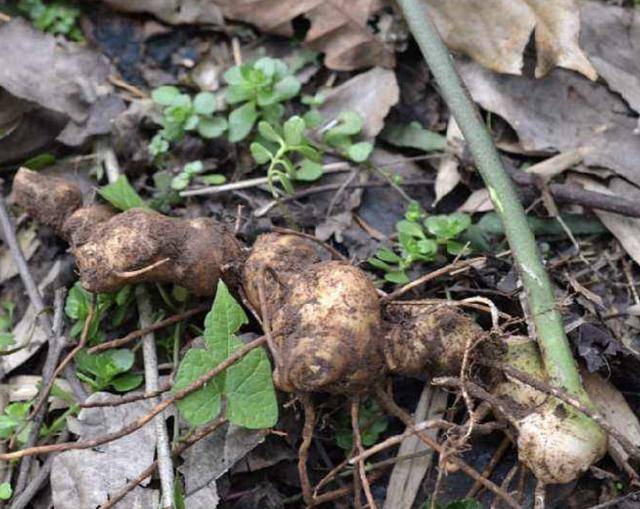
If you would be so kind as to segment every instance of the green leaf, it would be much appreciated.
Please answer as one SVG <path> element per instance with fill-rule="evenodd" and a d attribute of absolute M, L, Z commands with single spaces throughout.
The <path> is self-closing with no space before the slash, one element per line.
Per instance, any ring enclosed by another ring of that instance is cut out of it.
<path fill-rule="evenodd" d="M 43 153 L 30 158 L 21 165 L 32 170 L 39 170 L 44 168 L 50 166 L 56 162 L 55 156 L 49 153 Z"/>
<path fill-rule="evenodd" d="M 177 98 L 181 95 L 180 91 L 177 87 L 173 86 L 162 86 L 152 91 L 151 97 L 154 102 L 159 105 L 165 106 L 169 106 L 173 105 Z"/>
<path fill-rule="evenodd" d="M 389 272 L 385 274 L 384 279 L 389 282 L 397 284 L 407 284 L 410 280 L 404 271 L 395 271 L 393 272 Z"/>
<path fill-rule="evenodd" d="M 143 379 L 142 375 L 129 372 L 119 376 L 115 378 L 111 381 L 111 384 L 116 391 L 121 392 L 127 392 L 132 390 L 138 387 L 142 383 Z"/>
<path fill-rule="evenodd" d="M 386 272 L 391 272 L 395 270 L 394 267 L 391 266 L 387 263 L 375 257 L 371 257 L 366 261 L 375 268 L 382 270 Z"/>
<path fill-rule="evenodd" d="M 189 184 L 191 180 L 191 176 L 186 173 L 180 173 L 172 178 L 171 183 L 171 187 L 173 190 L 180 191 L 186 189 Z"/>
<path fill-rule="evenodd" d="M 299 181 L 311 182 L 316 180 L 320 178 L 323 174 L 323 165 L 312 161 L 308 159 L 304 159 L 300 164 L 295 174 L 295 179 Z"/>
<path fill-rule="evenodd" d="M 177 406 L 182 416 L 193 426 L 203 425 L 217 417 L 221 409 L 221 393 L 222 386 L 219 376 L 208 382 L 204 387 L 177 402 Z M 218 356 L 207 350 L 199 348 L 192 348 L 186 354 L 179 366 L 173 389 L 174 394 L 185 388 L 212 369 L 219 363 L 217 359 Z"/>
<path fill-rule="evenodd" d="M 314 162 L 318 163 L 322 162 L 322 155 L 320 151 L 310 145 L 306 145 L 302 144 L 295 148 L 296 152 L 308 159 Z"/>
<path fill-rule="evenodd" d="M 249 102 L 231 112 L 229 116 L 229 141 L 233 143 L 238 142 L 245 138 L 251 131 L 256 121 L 258 116 L 255 104 L 253 102 Z"/>
<path fill-rule="evenodd" d="M 228 127 L 228 123 L 226 119 L 219 116 L 209 118 L 201 116 L 197 128 L 198 134 L 204 138 L 211 139 L 221 136 Z"/>
<path fill-rule="evenodd" d="M 420 221 L 425 214 L 420 204 L 416 201 L 412 201 L 408 206 L 404 216 L 407 220 L 415 222 Z"/>
<path fill-rule="evenodd" d="M 396 229 L 399 233 L 403 233 L 410 236 L 418 238 L 424 238 L 425 236 L 424 232 L 420 224 L 410 221 L 404 220 L 400 220 L 396 225 Z"/>
<path fill-rule="evenodd" d="M 389 263 L 400 263 L 403 259 L 389 248 L 383 247 L 377 251 L 376 256 L 379 259 Z"/>
<path fill-rule="evenodd" d="M 408 125 L 396 124 L 387 125 L 380 136 L 383 140 L 391 144 L 401 147 L 406 147 L 419 149 L 426 152 L 441 151 L 445 151 L 447 147 L 447 142 L 446 137 L 429 130 L 425 129 L 415 121 Z"/>
<path fill-rule="evenodd" d="M 293 116 L 286 121 L 283 126 L 283 130 L 285 142 L 289 145 L 299 145 L 302 141 L 305 128 L 305 123 L 303 119 L 299 116 Z"/>
<path fill-rule="evenodd" d="M 278 143 L 284 142 L 282 138 L 276 131 L 272 125 L 268 122 L 263 120 L 263 121 L 259 122 L 258 126 L 258 130 L 261 136 L 270 141 Z"/>
<path fill-rule="evenodd" d="M 320 111 L 316 109 L 312 109 L 308 111 L 303 115 L 306 126 L 310 128 L 314 128 L 319 126 L 323 123 L 324 118 Z"/>
<path fill-rule="evenodd" d="M 347 150 L 347 154 L 349 158 L 355 162 L 363 162 L 367 160 L 371 153 L 373 149 L 373 145 L 368 142 L 360 142 L 350 146 Z"/>
<path fill-rule="evenodd" d="M 253 142 L 250 146 L 250 150 L 253 157 L 257 164 L 265 164 L 271 160 L 272 155 L 267 148 L 263 145 L 257 142 Z"/>
<path fill-rule="evenodd" d="M 84 320 L 88 314 L 89 306 L 91 298 L 88 292 L 82 288 L 81 284 L 78 280 L 69 291 L 65 304 L 65 312 L 68 317 L 77 320 Z"/>
<path fill-rule="evenodd" d="M 277 83 L 274 88 L 275 96 L 276 97 L 275 102 L 282 102 L 292 98 L 296 96 L 299 92 L 301 87 L 301 83 L 295 76 L 291 75 L 286 77 Z"/>
<path fill-rule="evenodd" d="M 270 362 L 264 349 L 260 348 L 251 352 L 228 370 L 225 385 L 225 394 L 228 400 L 227 414 L 230 422 L 251 429 L 257 429 L 271 427 L 276 424 L 278 416 L 278 408 L 276 396 L 272 381 L 272 371 Z"/>
<path fill-rule="evenodd" d="M 201 160 L 196 160 L 185 164 L 183 168 L 183 172 L 189 175 L 193 175 L 201 173 L 204 171 L 204 166 Z"/>
<path fill-rule="evenodd" d="M 232 352 L 231 344 L 233 335 L 239 330 L 242 325 L 248 323 L 247 317 L 244 311 L 230 293 L 227 287 L 222 280 L 219 280 L 213 305 L 210 311 L 205 318 L 205 330 L 203 336 L 206 343 L 211 352 L 215 352 L 221 362 L 227 358 Z"/>
<path fill-rule="evenodd" d="M 439 240 L 444 241 L 455 238 L 468 228 L 471 223 L 471 219 L 468 214 L 460 213 L 454 213 L 447 215 L 442 215 L 430 216 L 425 219 L 424 223 L 427 229 L 432 235 L 436 236 Z"/>
<path fill-rule="evenodd" d="M 216 107 L 216 102 L 215 97 L 212 93 L 208 92 L 199 92 L 195 97 L 193 101 L 193 107 L 196 113 L 203 115 L 211 115 L 215 111 Z"/>
<path fill-rule="evenodd" d="M 2 482 L 0 485 L 0 500 L 8 500 L 12 497 L 13 493 L 12 487 L 11 486 L 9 482 Z"/>
<path fill-rule="evenodd" d="M 125 211 L 135 207 L 146 208 L 145 202 L 142 199 L 131 185 L 125 175 L 120 175 L 114 183 L 104 186 L 98 190 L 99 194 L 112 205 L 119 210 Z"/>
<path fill-rule="evenodd" d="M 351 136 L 357 134 L 361 131 L 364 121 L 359 113 L 352 111 L 342 111 L 337 118 L 338 124 L 325 132 L 324 137 L 326 142 L 333 145 L 346 136 Z"/>
<path fill-rule="evenodd" d="M 190 131 L 198 127 L 200 120 L 201 117 L 195 113 L 194 113 L 187 117 L 187 118 L 185 122 L 184 121 L 183 129 L 187 131 Z"/>
<path fill-rule="evenodd" d="M 169 143 L 164 137 L 161 133 L 157 133 L 152 139 L 148 147 L 149 153 L 154 157 L 156 157 L 167 152 L 169 148 Z"/>
<path fill-rule="evenodd" d="M 107 351 L 103 354 L 111 363 L 115 372 L 120 373 L 126 372 L 131 369 L 135 361 L 135 354 L 131 350 L 125 349 L 115 349 Z"/>
<path fill-rule="evenodd" d="M 201 177 L 200 180 L 206 184 L 211 185 L 220 185 L 225 183 L 227 179 L 224 175 L 218 174 L 210 174 Z"/>

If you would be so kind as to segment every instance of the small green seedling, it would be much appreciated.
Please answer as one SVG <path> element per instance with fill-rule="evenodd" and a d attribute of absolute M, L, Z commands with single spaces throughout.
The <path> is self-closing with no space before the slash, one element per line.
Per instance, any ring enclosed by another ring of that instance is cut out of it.
<path fill-rule="evenodd" d="M 176 191 L 181 191 L 188 187 L 194 177 L 203 173 L 205 169 L 202 161 L 197 160 L 185 164 L 181 172 L 172 178 L 171 183 L 171 188 Z M 205 183 L 211 185 L 219 185 L 224 183 L 226 179 L 223 175 L 217 174 L 209 174 L 201 177 L 200 180 Z"/>
<path fill-rule="evenodd" d="M 299 81 L 291 72 L 284 61 L 268 57 L 263 57 L 253 63 L 232 67 L 223 75 L 228 85 L 226 93 L 226 102 L 231 105 L 239 105 L 229 114 L 229 142 L 237 142 L 243 140 L 251 131 L 258 120 L 262 119 L 272 122 L 279 122 L 284 114 L 284 108 L 281 103 L 298 95 L 301 85 Z"/>
<path fill-rule="evenodd" d="M 375 401 L 367 400 L 360 404 L 358 418 L 358 423 L 363 445 L 368 448 L 378 442 L 380 436 L 388 428 L 388 421 L 387 417 Z M 336 431 L 336 442 L 339 447 L 346 451 L 350 451 L 353 446 L 353 432 L 350 415 L 346 412 L 342 412 L 339 416 Z"/>
<path fill-rule="evenodd" d="M 262 139 L 251 144 L 250 149 L 254 159 L 259 164 L 268 164 L 267 175 L 268 185 L 275 198 L 278 194 L 275 184 L 277 181 L 287 193 L 294 194 L 293 181 L 299 181 L 310 182 L 322 177 L 323 167 L 321 163 L 322 155 L 303 134 L 306 128 L 305 120 L 298 116 L 293 116 L 286 121 L 282 127 L 278 125 L 274 126 L 266 121 L 259 122 L 258 127 L 259 133 Z"/>
<path fill-rule="evenodd" d="M 209 139 L 221 136 L 227 128 L 227 122 L 224 117 L 213 115 L 217 108 L 215 96 L 209 92 L 201 92 L 192 98 L 189 94 L 183 93 L 175 86 L 162 86 L 152 91 L 152 98 L 155 104 L 162 107 L 162 118 L 160 122 L 163 127 L 150 142 L 149 150 L 152 156 L 157 157 L 167 152 L 171 143 L 180 141 L 184 138 L 187 132 L 194 131 L 204 138 Z"/>
<path fill-rule="evenodd" d="M 14 317 L 15 303 L 9 300 L 0 301 L 0 353 L 4 350 L 9 349 L 15 345 L 15 339 L 12 332 L 14 321 Z"/>
<path fill-rule="evenodd" d="M 321 92 L 317 92 L 314 96 L 304 95 L 301 99 L 302 104 L 309 106 L 309 110 L 303 115 L 303 117 L 308 128 L 315 128 L 320 126 L 325 118 L 317 107 L 322 105 L 325 101 L 325 95 Z"/>
<path fill-rule="evenodd" d="M 226 399 L 226 416 L 231 423 L 247 428 L 256 429 L 272 427 L 276 423 L 278 415 L 278 406 L 272 379 L 272 371 L 269 359 L 263 348 L 257 348 L 212 380 L 207 385 L 178 402 L 178 408 L 184 419 L 194 426 L 206 424 L 218 416 L 222 407 L 222 399 Z M 187 352 L 179 366 L 174 386 L 174 392 L 179 392 L 226 359 L 244 343 L 235 335 L 248 320 L 242 308 L 232 296 L 224 283 L 219 281 L 213 305 L 205 320 L 204 338 L 205 348 L 194 347 Z"/>
<path fill-rule="evenodd" d="M 1 483 L 0 484 L 0 500 L 9 500 L 12 496 L 13 495 L 13 491 L 10 483 L 8 482 L 3 482 Z"/>
<path fill-rule="evenodd" d="M 111 294 L 103 293 L 97 294 L 94 313 L 88 331 L 87 340 L 88 344 L 94 344 L 104 341 L 105 337 L 104 333 L 101 329 L 102 322 L 108 315 L 110 319 L 110 326 L 115 327 L 121 325 L 132 308 L 134 298 L 131 286 L 125 286 L 116 293 Z M 65 312 L 67 316 L 75 321 L 69 333 L 71 337 L 78 337 L 82 331 L 90 309 L 92 295 L 84 289 L 78 280 L 70 290 L 65 303 Z"/>
<path fill-rule="evenodd" d="M 144 201 L 130 183 L 125 175 L 120 175 L 116 181 L 100 188 L 98 192 L 102 198 L 109 202 L 114 207 L 122 211 L 128 210 L 131 208 L 145 208 L 146 205 Z"/>
<path fill-rule="evenodd" d="M 81 350 L 76 357 L 76 363 L 78 370 L 78 378 L 87 383 L 97 391 L 100 391 L 110 387 L 119 392 L 126 392 L 134 389 L 140 385 L 143 379 L 142 375 L 133 373 L 130 371 L 135 361 L 135 356 L 132 351 L 125 349 L 116 349 L 93 355 Z"/>
<path fill-rule="evenodd" d="M 405 219 L 398 222 L 396 228 L 398 240 L 394 250 L 384 247 L 380 248 L 374 257 L 367 260 L 371 265 L 385 272 L 385 280 L 392 283 L 405 284 L 410 282 L 406 272 L 415 262 L 430 262 L 435 260 L 440 245 L 444 245 L 448 254 L 456 256 L 469 254 L 470 249 L 463 244 L 455 240 L 472 224 L 470 218 L 467 214 L 455 213 L 447 215 L 427 216 L 417 202 L 411 202 L 405 214 Z"/>
<path fill-rule="evenodd" d="M 361 132 L 364 124 L 363 118 L 357 112 L 349 111 L 345 111 L 340 113 L 336 120 L 334 125 L 324 131 L 323 136 L 323 141 L 338 151 L 343 155 L 355 162 L 363 162 L 367 160 L 373 149 L 373 145 L 368 142 L 354 142 L 353 138 Z"/>
<path fill-rule="evenodd" d="M 78 6 L 74 5 L 70 2 L 62 0 L 55 0 L 46 4 L 41 0 L 21 0 L 18 4 L 18 9 L 33 22 L 34 26 L 40 30 L 55 35 L 64 35 L 70 39 L 79 42 L 84 40 L 83 34 L 78 24 L 80 13 Z"/>
<path fill-rule="evenodd" d="M 31 423 L 27 419 L 29 413 L 32 405 L 31 401 L 25 402 L 15 402 L 11 403 L 5 408 L 4 412 L 0 417 L 0 439 L 9 439 L 13 437 L 15 433 L 19 431 L 18 437 L 16 437 L 18 444 L 25 444 L 29 435 Z"/>

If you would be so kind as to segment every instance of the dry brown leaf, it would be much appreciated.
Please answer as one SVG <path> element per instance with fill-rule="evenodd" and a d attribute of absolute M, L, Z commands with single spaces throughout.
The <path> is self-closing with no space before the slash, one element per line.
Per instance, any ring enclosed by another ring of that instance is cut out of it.
<path fill-rule="evenodd" d="M 459 165 L 457 155 L 461 153 L 464 147 L 464 138 L 457 123 L 453 117 L 450 117 L 447 128 L 446 138 L 449 146 L 452 150 L 451 153 L 446 154 L 439 164 L 434 188 L 435 190 L 435 199 L 434 204 L 436 204 L 456 187 L 460 181 L 461 177 L 458 169 Z"/>
<path fill-rule="evenodd" d="M 221 24 L 223 20 L 220 10 L 215 1 L 205 0 L 137 0 L 133 2 L 129 0 L 103 0 L 103 2 L 113 8 L 124 12 L 137 13 L 149 13 L 154 15 L 159 19 L 167 23 L 174 24 L 208 23 L 217 24 Z"/>
<path fill-rule="evenodd" d="M 368 140 L 377 136 L 384 126 L 384 120 L 392 106 L 399 101 L 399 89 L 395 74 L 392 70 L 376 67 L 368 71 L 357 75 L 325 94 L 325 100 L 319 109 L 325 120 L 330 121 L 336 118 L 342 111 L 354 111 L 361 115 L 364 122 L 362 136 Z"/>
<path fill-rule="evenodd" d="M 457 210 L 458 212 L 473 213 L 486 212 L 494 210 L 494 206 L 487 188 L 483 188 L 478 190 L 473 191 L 467 199 Z"/>
<path fill-rule="evenodd" d="M 640 173 L 638 165 L 640 158 L 640 136 L 634 133 L 637 123 L 637 117 L 619 96 L 600 83 L 593 83 L 574 73 L 559 68 L 541 80 L 494 73 L 472 62 L 458 62 L 457 66 L 474 100 L 485 109 L 498 114 L 508 122 L 517 133 L 522 147 L 529 151 L 566 151 L 583 147 L 593 148 L 583 157 L 586 165 L 607 168 L 640 186 Z"/>
<path fill-rule="evenodd" d="M 618 240 L 625 250 L 634 261 L 640 265 L 640 219 L 629 217 L 619 214 L 593 209 L 598 217 L 607 228 Z M 609 194 L 636 201 L 640 201 L 640 189 L 619 178 L 612 179 L 608 188 L 605 186 L 586 176 L 577 176 L 573 179 L 582 184 L 585 189 Z"/>
<path fill-rule="evenodd" d="M 524 50 L 534 29 L 537 54 L 536 76 L 543 76 L 556 66 L 572 69 L 581 73 L 593 80 L 597 79 L 597 73 L 580 48 L 578 41 L 580 26 L 580 12 L 577 0 L 424 0 L 437 27 L 449 47 L 453 50 L 469 56 L 484 66 L 501 73 L 521 74 Z"/>
<path fill-rule="evenodd" d="M 368 22 L 372 15 L 380 10 L 382 3 L 378 0 L 215 0 L 226 18 L 251 23 L 263 31 L 291 37 L 294 33 L 291 21 L 298 16 L 303 16 L 311 23 L 304 42 L 314 50 L 325 53 L 325 64 L 328 68 L 338 70 L 351 70 L 372 66 L 392 67 L 395 62 L 393 51 L 384 44 L 369 28 Z"/>

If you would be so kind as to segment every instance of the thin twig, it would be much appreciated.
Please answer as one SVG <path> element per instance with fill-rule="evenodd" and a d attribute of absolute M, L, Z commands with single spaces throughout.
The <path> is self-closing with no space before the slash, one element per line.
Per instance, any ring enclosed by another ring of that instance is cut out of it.
<path fill-rule="evenodd" d="M 95 311 L 96 294 L 92 294 L 92 298 L 82 331 L 80 340 L 76 346 L 72 350 L 62 361 L 55 370 L 52 377 L 48 382 L 45 387 L 40 398 L 29 416 L 31 417 L 37 414 L 45 403 L 49 393 L 53 387 L 55 380 L 65 368 L 75 357 L 80 350 L 86 345 L 88 338 L 88 334 L 93 318 Z"/>
<path fill-rule="evenodd" d="M 80 408 L 114 407 L 142 400 L 155 398 L 160 395 L 170 390 L 172 386 L 170 382 L 167 382 L 156 390 L 149 392 L 134 394 L 126 394 L 120 398 L 108 399 L 79 404 Z"/>
<path fill-rule="evenodd" d="M 511 440 L 506 436 L 505 436 L 493 455 L 490 461 L 481 473 L 482 476 L 489 479 L 493 471 L 511 445 Z M 476 481 L 467 493 L 465 498 L 473 498 L 482 486 L 480 482 Z"/>
<path fill-rule="evenodd" d="M 54 301 L 53 339 L 49 341 L 47 355 L 42 372 L 42 385 L 39 396 L 38 401 L 42 403 L 38 410 L 31 413 L 26 422 L 30 422 L 31 426 L 26 444 L 26 447 L 32 447 L 37 443 L 42 425 L 46 416 L 46 403 L 49 393 L 48 387 L 55 383 L 55 368 L 63 348 L 63 340 L 61 339 L 62 327 L 62 318 L 66 292 L 64 289 L 61 291 L 56 291 Z M 31 458 L 24 458 L 21 462 L 16 482 L 14 486 L 14 492 L 19 495 L 25 489 L 31 467 Z"/>
<path fill-rule="evenodd" d="M 416 288 L 430 281 L 441 277 L 442 276 L 462 269 L 467 270 L 475 265 L 486 262 L 486 257 L 477 257 L 471 259 L 458 261 L 447 265 L 429 273 L 405 285 L 384 297 L 383 300 L 387 302 L 398 298 L 411 290 Z"/>
<path fill-rule="evenodd" d="M 364 451 L 362 441 L 359 424 L 359 398 L 354 397 L 351 402 L 351 421 L 353 433 L 355 448 L 358 454 L 360 454 Z M 357 468 L 361 483 L 370 509 L 378 509 L 372 494 L 370 485 L 366 476 L 365 465 L 363 458 L 362 459 L 357 460 Z M 360 493 L 356 493 L 356 497 L 360 498 Z"/>
<path fill-rule="evenodd" d="M 312 441 L 315 422 L 315 409 L 310 395 L 305 393 L 301 396 L 304 412 L 304 421 L 302 439 L 299 449 L 298 464 L 298 471 L 303 495 L 303 499 L 308 506 L 313 506 L 315 501 L 313 494 L 307 468 L 308 454 Z"/>
<path fill-rule="evenodd" d="M 166 423 L 162 413 L 154 419 L 158 470 L 160 479 L 161 495 L 161 508 L 170 508 L 174 506 L 173 486 L 174 482 L 171 448 Z M 143 359 L 145 375 L 145 389 L 148 393 L 158 390 L 158 362 L 154 335 L 151 331 L 143 337 Z M 152 319 L 152 311 L 149 296 L 144 286 L 140 285 L 136 288 L 136 296 L 141 330 L 149 327 Z M 159 404 L 159 400 L 157 396 L 154 403 Z"/>
<path fill-rule="evenodd" d="M 510 495 L 494 483 L 483 477 L 472 467 L 457 456 L 452 454 L 446 458 L 459 467 L 462 471 L 473 479 L 479 481 L 487 488 L 499 496 L 511 507 L 515 509 L 522 509 L 521 505 L 516 502 Z M 416 424 L 410 414 L 409 414 L 397 405 L 389 395 L 379 386 L 376 390 L 376 396 L 381 405 L 391 414 L 397 417 L 407 426 L 413 428 Z M 441 455 L 445 453 L 444 448 L 428 435 L 422 431 L 417 433 L 423 442 Z"/>
<path fill-rule="evenodd" d="M 20 450 L 10 453 L 0 454 L 0 461 L 8 461 L 23 457 L 62 451 L 92 448 L 128 435 L 136 431 L 145 425 L 171 405 L 203 387 L 207 382 L 234 364 L 256 348 L 263 346 L 266 342 L 265 337 L 260 337 L 242 346 L 225 360 L 190 384 L 157 405 L 147 414 L 126 425 L 119 430 L 90 440 L 47 445 Z"/>
<path fill-rule="evenodd" d="M 102 343 L 89 349 L 87 353 L 91 354 L 98 353 L 112 348 L 116 348 L 127 344 L 137 338 L 142 337 L 148 334 L 167 327 L 181 321 L 185 320 L 210 309 L 210 304 L 204 304 L 194 308 L 159 321 L 139 330 L 132 332 L 121 338 Z"/>

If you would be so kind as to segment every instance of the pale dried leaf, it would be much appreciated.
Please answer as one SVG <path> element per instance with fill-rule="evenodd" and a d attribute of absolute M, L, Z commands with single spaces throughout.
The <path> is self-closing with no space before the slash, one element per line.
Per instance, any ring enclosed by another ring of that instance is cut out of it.
<path fill-rule="evenodd" d="M 446 154 L 439 164 L 434 188 L 436 197 L 434 204 L 436 204 L 457 186 L 461 179 L 458 169 L 458 161 L 457 154 L 461 151 L 464 144 L 464 138 L 457 123 L 452 116 L 448 123 L 446 136 L 448 144 L 452 149 L 451 153 Z"/>
<path fill-rule="evenodd" d="M 126 12 L 137 13 L 148 13 L 169 24 L 191 24 L 196 23 L 209 24 L 221 24 L 223 21 L 220 10 L 215 1 L 207 0 L 137 0 L 133 2 L 129 0 L 103 0 L 104 3 L 115 9 Z"/>
<path fill-rule="evenodd" d="M 33 400 L 37 397 L 42 380 L 42 376 L 28 375 L 18 375 L 10 378 L 6 385 L 0 386 L 8 389 L 11 401 L 24 401 Z M 49 409 L 54 410 L 69 407 L 68 403 L 58 397 L 50 396 L 48 400 L 49 402 Z M 63 379 L 57 378 L 55 383 L 57 387 L 67 392 L 71 392 L 71 388 L 67 380 Z"/>
<path fill-rule="evenodd" d="M 585 368 L 581 372 L 584 386 L 591 400 L 596 406 L 605 420 L 634 445 L 640 448 L 640 422 L 622 394 L 616 388 L 597 373 L 590 373 Z M 614 438 L 609 438 L 609 452 L 620 468 L 624 470 L 631 458 Z"/>
<path fill-rule="evenodd" d="M 425 474 L 432 462 L 433 454 L 431 453 L 404 461 L 398 462 L 393 468 L 387 489 L 387 495 L 383 509 L 411 509 Z M 426 420 L 441 418 L 447 407 L 447 393 L 443 390 L 427 384 L 422 393 L 414 415 L 414 421 L 419 422 Z M 404 456 L 418 453 L 429 449 L 415 434 L 403 440 L 396 456 Z M 424 432 L 433 439 L 437 438 L 438 430 L 428 430 Z"/>
<path fill-rule="evenodd" d="M 104 502 L 130 480 L 136 477 L 153 462 L 155 451 L 155 432 L 153 426 L 145 426 L 133 433 L 103 445 L 96 449 L 74 450 L 63 452 L 55 457 L 50 476 L 54 506 L 58 509 L 93 509 Z M 151 409 L 152 403 L 147 400 L 111 407 L 82 409 L 77 418 L 69 420 L 69 429 L 83 439 L 90 439 L 119 430 L 124 423 L 131 422 L 144 415 Z M 143 508 L 157 507 L 157 491 L 143 488 L 138 486 L 114 507 L 118 509 Z M 87 402 L 111 400 L 115 397 L 108 393 L 94 393 L 88 398 Z"/>
<path fill-rule="evenodd" d="M 22 346 L 25 347 L 9 355 L 0 356 L 0 374 L 6 374 L 22 364 L 34 355 L 47 340 L 47 334 L 36 324 L 36 313 L 33 306 L 29 305 L 23 316 L 15 326 L 12 331 L 15 341 L 15 348 Z M 38 287 L 41 294 L 45 295 L 53 290 L 59 283 L 59 279 L 65 268 L 65 263 L 61 260 L 57 260 L 40 283 Z"/>
<path fill-rule="evenodd" d="M 17 232 L 17 239 L 25 259 L 29 260 L 37 250 L 41 243 L 34 228 L 22 229 Z M 0 285 L 18 274 L 18 270 L 13 257 L 8 249 L 3 246 L 0 255 Z"/>
<path fill-rule="evenodd" d="M 526 150 L 535 151 L 549 150 L 566 151 L 588 146 L 593 150 L 583 156 L 585 164 L 611 169 L 640 186 L 640 173 L 637 162 L 640 158 L 640 136 L 634 133 L 637 123 L 635 115 L 618 95 L 611 92 L 606 86 L 588 81 L 574 73 L 559 68 L 543 79 L 535 79 L 496 74 L 472 62 L 458 62 L 458 68 L 474 100 L 484 108 L 503 117 L 517 132 L 521 144 Z"/>
<path fill-rule="evenodd" d="M 424 0 L 439 31 L 450 48 L 474 59 L 484 66 L 501 73 L 520 74 L 523 66 L 523 53 L 534 29 L 538 60 L 536 68 L 536 76 L 542 76 L 554 67 L 559 66 L 578 71 L 593 80 L 598 76 L 579 46 L 578 39 L 580 24 L 579 3 L 575 0 Z"/>
<path fill-rule="evenodd" d="M 580 44 L 600 75 L 612 89 L 621 94 L 628 103 L 636 112 L 640 112 L 640 47 L 640 18 L 637 8 L 622 8 L 600 2 L 587 1 L 582 3 L 581 11 L 582 27 L 580 37 Z"/>
<path fill-rule="evenodd" d="M 216 480 L 224 474 L 240 460 L 259 444 L 263 442 L 265 434 L 263 430 L 249 430 L 233 425 L 224 425 L 215 433 L 191 447 L 183 455 L 185 462 L 179 469 L 185 480 L 185 505 L 190 509 L 215 509 L 219 501 L 216 485 Z"/>
<path fill-rule="evenodd" d="M 12 49 L 4 52 L 0 69 L 0 86 L 15 96 L 35 103 L 47 109 L 64 115 L 70 120 L 60 136 L 62 142 L 71 145 L 80 145 L 88 136 L 109 133 L 111 122 L 124 108 L 124 102 L 112 93 L 112 88 L 107 79 L 112 69 L 107 58 L 87 46 L 58 39 L 35 28 L 23 18 L 17 17 L 11 21 L 0 25 L 0 47 Z"/>
<path fill-rule="evenodd" d="M 336 118 L 342 111 L 354 111 L 360 114 L 364 121 L 362 136 L 367 139 L 376 137 L 384 126 L 384 120 L 392 106 L 399 101 L 399 89 L 395 73 L 391 70 L 375 67 L 369 71 L 359 74 L 340 85 L 326 94 L 326 99 L 319 109 L 327 122 Z"/>
<path fill-rule="evenodd" d="M 378 0 L 215 0 L 226 18 L 253 24 L 263 31 L 291 37 L 294 33 L 291 21 L 299 16 L 303 16 L 311 23 L 304 42 L 313 49 L 325 53 L 325 65 L 331 69 L 340 70 L 350 70 L 377 65 L 385 67 L 392 67 L 395 61 L 393 52 L 372 32 L 368 25 L 369 19 L 380 10 L 381 4 Z"/>
<path fill-rule="evenodd" d="M 494 210 L 494 206 L 487 188 L 483 188 L 478 190 L 474 190 L 464 203 L 456 210 L 459 212 L 471 213 L 486 212 Z"/>

